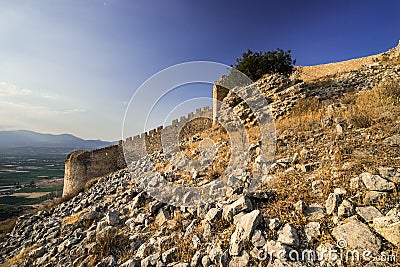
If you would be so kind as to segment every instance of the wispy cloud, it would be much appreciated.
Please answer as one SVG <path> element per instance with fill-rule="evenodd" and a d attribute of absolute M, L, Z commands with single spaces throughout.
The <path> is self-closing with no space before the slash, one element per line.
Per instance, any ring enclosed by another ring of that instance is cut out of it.
<path fill-rule="evenodd" d="M 18 86 L 4 82 L 0 82 L 0 96 L 13 96 L 24 95 L 28 95 L 32 93 L 32 91 L 27 89 L 21 89 L 16 87 Z"/>
<path fill-rule="evenodd" d="M 22 89 L 15 85 L 2 81 L 4 82 L 0 82 L 0 128 L 27 129 L 45 129 L 45 131 L 49 131 L 53 128 L 62 126 L 67 121 L 76 121 L 80 114 L 86 112 L 86 109 L 76 105 L 74 99 L 69 99 L 37 90 Z"/>
<path fill-rule="evenodd" d="M 51 116 L 55 116 L 64 114 L 79 113 L 86 112 L 86 109 L 57 109 L 49 106 L 43 105 L 35 105 L 28 103 L 16 103 L 12 102 L 2 101 L 0 104 L 0 114 L 3 113 L 3 114 L 7 113 L 16 115 L 18 114 L 22 114 L 27 117 L 31 117 L 33 116 L 40 117 L 44 116 L 48 117 Z"/>

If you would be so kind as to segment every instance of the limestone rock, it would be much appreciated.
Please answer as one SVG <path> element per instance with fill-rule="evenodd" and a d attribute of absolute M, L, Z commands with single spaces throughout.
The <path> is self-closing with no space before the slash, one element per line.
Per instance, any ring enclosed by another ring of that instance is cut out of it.
<path fill-rule="evenodd" d="M 388 193 L 387 192 L 371 191 L 367 191 L 364 197 L 364 202 L 367 203 L 373 204 L 386 199 L 388 195 Z"/>
<path fill-rule="evenodd" d="M 378 217 L 382 217 L 383 215 L 378 209 L 373 206 L 368 206 L 364 207 L 356 207 L 356 209 L 355 209 L 358 215 L 362 218 L 368 223 L 373 221 L 373 219 Z"/>
<path fill-rule="evenodd" d="M 355 177 L 351 179 L 350 180 L 350 188 L 354 190 L 356 189 L 360 189 L 363 185 L 362 186 L 362 181 L 359 177 Z"/>
<path fill-rule="evenodd" d="M 277 218 L 274 218 L 270 219 L 266 219 L 265 222 L 266 226 L 271 230 L 276 230 L 280 227 L 281 223 L 279 219 Z"/>
<path fill-rule="evenodd" d="M 124 263 L 119 266 L 121 267 L 141 267 L 141 264 L 140 259 L 131 259 L 124 262 Z"/>
<path fill-rule="evenodd" d="M 245 251 L 243 251 L 242 255 L 238 256 L 234 256 L 229 263 L 229 267 L 246 266 L 248 266 L 250 259 L 250 255 Z"/>
<path fill-rule="evenodd" d="M 400 182 L 400 171 L 396 170 L 395 168 L 387 167 L 381 167 L 379 168 L 379 172 L 381 176 L 381 177 L 392 182 L 396 184 L 399 184 Z"/>
<path fill-rule="evenodd" d="M 111 255 L 107 257 L 102 260 L 101 263 L 102 266 L 116 266 L 117 264 L 117 262 L 114 256 L 112 255 Z"/>
<path fill-rule="evenodd" d="M 373 229 L 387 240 L 398 247 L 400 247 L 400 216 L 394 215 L 390 215 L 389 213 L 389 216 L 379 217 L 373 219 L 373 221 L 372 225 Z"/>
<path fill-rule="evenodd" d="M 201 262 L 202 266 L 211 266 L 212 262 L 208 256 L 209 255 L 206 255 L 202 257 Z"/>
<path fill-rule="evenodd" d="M 307 218 L 308 221 L 316 221 L 320 220 L 326 216 L 325 212 L 322 206 L 316 203 L 313 203 L 305 208 L 303 213 Z"/>
<path fill-rule="evenodd" d="M 207 247 L 208 256 L 213 263 L 218 263 L 223 253 L 223 252 L 220 246 L 215 244 L 211 244 L 213 245 Z"/>
<path fill-rule="evenodd" d="M 145 216 L 147 215 L 143 213 L 139 213 L 134 220 L 135 223 L 140 224 L 144 224 L 147 216 Z"/>
<path fill-rule="evenodd" d="M 339 136 L 343 135 L 344 129 L 344 125 L 341 123 L 340 123 L 336 125 L 336 131 L 338 136 Z"/>
<path fill-rule="evenodd" d="M 262 220 L 262 216 L 260 210 L 255 210 L 242 216 L 237 227 L 241 228 L 243 231 L 243 237 L 246 241 L 250 240 L 250 238 L 252 235 L 256 227 L 260 224 Z"/>
<path fill-rule="evenodd" d="M 338 188 L 340 187 L 334 189 L 334 193 L 340 196 L 342 196 L 346 194 L 348 192 L 343 188 Z"/>
<path fill-rule="evenodd" d="M 186 227 L 186 230 L 184 234 L 184 238 L 187 238 L 188 237 L 193 233 L 198 222 L 198 220 L 197 219 L 193 219 L 191 223 Z"/>
<path fill-rule="evenodd" d="M 152 214 L 156 213 L 163 205 L 163 203 L 157 200 L 150 202 L 148 206 L 149 213 Z"/>
<path fill-rule="evenodd" d="M 210 223 L 214 223 L 220 219 L 222 214 L 222 213 L 221 209 L 217 208 L 211 208 L 207 213 L 205 217 L 205 220 L 209 221 Z"/>
<path fill-rule="evenodd" d="M 118 224 L 119 223 L 119 219 L 120 213 L 118 211 L 114 210 L 112 211 L 108 211 L 106 215 L 106 219 L 107 223 L 111 226 L 114 226 Z"/>
<path fill-rule="evenodd" d="M 395 189 L 395 186 L 393 182 L 390 182 L 382 178 L 378 175 L 372 175 L 371 173 L 365 172 L 360 175 L 361 178 L 364 184 L 368 190 L 373 191 L 391 191 Z"/>
<path fill-rule="evenodd" d="M 326 213 L 329 215 L 333 214 L 337 209 L 338 204 L 340 200 L 340 198 L 337 194 L 333 193 L 330 193 L 328 197 L 328 198 L 325 203 Z"/>
<path fill-rule="evenodd" d="M 345 200 L 339 205 L 338 210 L 338 217 L 341 218 L 346 218 L 351 216 L 354 215 L 355 211 L 354 208 L 354 204 L 351 202 L 347 200 Z"/>
<path fill-rule="evenodd" d="M 192 239 L 193 247 L 196 249 L 200 246 L 201 242 L 200 238 L 196 235 L 194 235 Z"/>
<path fill-rule="evenodd" d="M 242 196 L 234 202 L 224 207 L 222 217 L 227 221 L 232 221 L 233 217 L 234 216 L 239 213 L 243 211 L 249 211 L 253 209 L 253 207 L 251 201 L 248 197 L 244 196 Z"/>
<path fill-rule="evenodd" d="M 142 259 L 146 258 L 148 256 L 152 253 L 154 249 L 153 246 L 147 243 L 143 243 L 138 249 L 136 252 L 136 257 Z"/>
<path fill-rule="evenodd" d="M 204 220 L 202 221 L 203 231 L 203 236 L 207 241 L 210 237 L 211 239 L 212 233 L 212 229 L 211 225 L 208 221 Z"/>
<path fill-rule="evenodd" d="M 242 215 L 238 222 L 238 223 L 234 232 L 231 236 L 230 245 L 229 251 L 231 255 L 237 256 L 241 253 L 244 243 L 249 241 L 256 227 L 260 224 L 262 219 L 261 213 L 259 210 L 255 210 L 247 214 Z"/>
<path fill-rule="evenodd" d="M 310 222 L 304 227 L 304 231 L 306 235 L 308 241 L 312 241 L 319 237 L 321 233 L 320 230 L 321 227 L 319 222 Z"/>
<path fill-rule="evenodd" d="M 191 267 L 195 267 L 200 266 L 203 256 L 202 252 L 199 250 L 197 250 L 195 254 L 193 256 L 191 260 L 190 265 Z"/>
<path fill-rule="evenodd" d="M 374 254 L 378 253 L 381 247 L 381 241 L 369 228 L 369 227 L 362 223 L 353 216 L 347 220 L 344 224 L 338 226 L 333 229 L 332 234 L 337 241 L 345 240 L 346 244 L 347 244 L 348 248 L 352 249 L 363 250 L 368 249 Z"/>
<path fill-rule="evenodd" d="M 162 225 L 168 221 L 170 217 L 169 213 L 168 211 L 164 209 L 160 209 L 155 219 L 155 221 L 158 225 Z"/>
<path fill-rule="evenodd" d="M 42 246 L 33 250 L 29 253 L 29 257 L 36 258 L 42 257 L 45 253 L 46 251 L 44 247 Z"/>
<path fill-rule="evenodd" d="M 140 193 L 133 198 L 131 205 L 131 209 L 133 210 L 139 207 L 144 203 L 145 198 L 145 194 L 146 193 L 142 192 Z"/>
<path fill-rule="evenodd" d="M 172 248 L 164 252 L 161 257 L 163 262 L 166 263 L 170 263 L 178 251 L 178 248 L 174 247 L 175 248 Z"/>
<path fill-rule="evenodd" d="M 159 252 L 153 254 L 148 256 L 141 261 L 141 265 L 142 267 L 146 267 L 157 266 L 155 265 L 159 262 L 160 258 L 161 257 Z"/>
<path fill-rule="evenodd" d="M 277 241 L 287 245 L 292 246 L 298 247 L 299 245 L 299 240 L 296 229 L 292 227 L 288 222 L 282 229 L 278 231 L 278 239 Z"/>
<path fill-rule="evenodd" d="M 112 226 L 107 226 L 98 231 L 96 230 L 96 242 L 101 245 L 108 242 L 112 240 L 117 232 L 117 228 Z"/>
<path fill-rule="evenodd" d="M 295 209 L 298 213 L 303 214 L 304 211 L 306 207 L 305 203 L 301 200 L 300 200 L 294 204 L 294 207 Z"/>
<path fill-rule="evenodd" d="M 223 267 L 227 267 L 229 263 L 230 258 L 231 258 L 229 253 L 229 249 L 226 249 L 222 254 L 219 261 L 219 266 Z"/>
<path fill-rule="evenodd" d="M 252 244 L 256 247 L 263 247 L 266 243 L 266 241 L 261 231 L 259 230 L 255 230 L 253 235 L 251 239 Z"/>

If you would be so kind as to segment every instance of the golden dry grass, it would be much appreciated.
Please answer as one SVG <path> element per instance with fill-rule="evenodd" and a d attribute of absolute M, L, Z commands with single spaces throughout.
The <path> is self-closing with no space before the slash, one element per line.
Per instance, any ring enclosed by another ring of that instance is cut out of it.
<path fill-rule="evenodd" d="M 11 266 L 23 264 L 25 260 L 29 257 L 29 253 L 40 246 L 40 244 L 35 244 L 31 246 L 24 249 L 19 253 L 11 258 L 7 260 L 3 263 L 2 267 L 11 267 Z"/>
<path fill-rule="evenodd" d="M 328 114 L 326 108 L 329 103 L 323 104 L 316 99 L 307 99 L 300 101 L 290 116 L 283 117 L 275 121 L 278 135 L 285 134 L 290 136 L 283 146 L 277 146 L 277 159 L 292 156 L 305 148 L 312 152 L 303 157 L 299 156 L 299 164 L 309 163 L 317 161 L 321 163 L 320 167 L 308 173 L 303 173 L 295 164 L 290 172 L 276 172 L 277 179 L 262 188 L 269 190 L 274 189 L 276 193 L 275 198 L 261 208 L 265 217 L 278 217 L 281 221 L 289 222 L 299 229 L 306 223 L 304 216 L 295 212 L 294 205 L 297 201 L 302 200 L 307 204 L 318 203 L 323 205 L 329 194 L 337 187 L 344 187 L 348 192 L 347 196 L 359 194 L 364 195 L 365 189 L 354 190 L 349 188 L 350 179 L 365 171 L 377 173 L 380 166 L 400 167 L 399 149 L 387 146 L 383 142 L 384 138 L 397 133 L 400 115 L 399 99 L 400 83 L 392 82 L 388 84 L 382 84 L 372 90 L 346 96 L 338 100 L 348 105 L 347 108 L 337 110 L 332 114 Z M 320 122 L 328 116 L 353 124 L 353 128 L 345 130 L 344 138 L 338 138 L 335 125 L 325 126 Z M 400 194 L 396 191 L 389 194 L 387 198 L 375 204 L 384 213 L 395 204 L 400 202 Z M 333 241 L 329 230 L 333 227 L 331 220 L 324 219 L 322 225 L 322 234 L 318 241 Z M 324 182 L 321 194 L 315 194 L 311 189 L 312 181 L 323 180 Z M 354 200 L 356 205 L 362 206 L 366 204 L 361 197 Z M 347 163 L 352 163 L 351 168 L 342 168 Z"/>
<path fill-rule="evenodd" d="M 0 237 L 6 235 L 6 234 L 11 232 L 13 229 L 15 225 L 18 218 L 15 216 L 16 217 L 9 218 L 1 221 L 0 224 Z"/>
<path fill-rule="evenodd" d="M 296 164 L 292 164 L 290 171 L 278 171 L 274 174 L 276 179 L 260 188 L 275 192 L 274 197 L 267 202 L 255 203 L 255 208 L 260 209 L 264 218 L 279 218 L 282 223 L 288 222 L 298 229 L 302 229 L 307 221 L 306 217 L 295 210 L 294 205 L 297 201 L 302 200 L 308 205 L 314 203 L 324 204 L 329 194 L 337 187 L 347 188 L 348 192 L 347 197 L 359 193 L 364 194 L 365 189 L 353 190 L 349 188 L 349 181 L 364 171 L 369 171 L 376 173 L 379 166 L 400 166 L 397 150 L 388 147 L 382 143 L 384 139 L 394 133 L 400 114 L 399 106 L 397 100 L 399 89 L 398 84 L 383 84 L 370 91 L 366 91 L 358 94 L 348 94 L 338 100 L 346 107 L 327 112 L 327 106 L 331 103 L 322 103 L 316 98 L 300 100 L 290 115 L 277 119 L 276 124 L 277 136 L 287 135 L 284 146 L 278 142 L 276 158 L 292 157 L 296 152 L 301 154 Z M 190 262 L 191 258 L 197 250 L 206 248 L 204 241 L 200 248 L 194 249 L 191 235 L 187 238 L 182 238 L 185 228 L 183 222 L 189 222 L 193 220 L 193 216 L 184 216 L 182 212 L 175 210 L 163 234 L 172 238 L 162 245 L 162 252 L 174 247 L 180 248 L 173 260 L 184 262 Z M 96 259 L 114 253 L 124 260 L 134 257 L 135 251 L 118 249 L 121 244 L 119 240 L 126 240 L 126 236 L 120 233 L 113 237 L 100 247 Z M 231 235 L 236 227 L 222 220 L 212 226 L 212 240 L 224 249 L 228 248 Z M 338 138 L 334 124 L 327 126 L 323 124 L 323 120 L 329 116 L 354 125 L 352 129 L 345 129 L 345 137 Z M 327 242 L 334 243 L 334 239 L 330 233 L 333 226 L 332 219 L 328 216 L 321 220 L 321 235 L 316 242 Z M 211 138 L 215 143 L 220 143 L 229 139 L 228 134 L 219 128 L 215 128 L 202 134 L 200 138 Z M 400 197 L 398 192 L 392 192 L 386 200 L 375 205 L 384 213 L 394 203 L 400 203 Z M 181 148 L 188 156 L 197 158 L 200 141 L 188 141 Z M 258 127 L 246 127 L 252 143 L 259 140 L 260 133 Z M 300 165 L 317 161 L 321 163 L 319 167 L 307 173 L 301 171 Z M 155 222 L 151 222 L 143 237 L 147 238 L 154 235 L 160 228 Z M 321 191 L 317 194 L 311 190 L 312 181 L 323 180 Z M 165 161 L 155 162 L 156 169 L 161 172 L 169 167 L 170 163 Z M 203 227 L 200 222 L 193 232 L 203 239 Z M 221 163 L 214 168 L 214 176 L 223 171 L 225 162 Z M 277 240 L 276 231 L 267 230 L 267 238 Z M 77 215 L 73 215 L 66 220 L 71 224 L 77 220 Z M 356 205 L 365 205 L 362 198 L 354 199 Z M 230 149 L 227 147 L 219 152 L 222 156 Z M 222 161 L 226 161 L 229 157 L 219 157 Z M 351 167 L 344 168 L 350 161 Z M 392 254 L 398 255 L 398 251 L 394 250 Z M 308 153 L 301 153 L 302 150 L 308 150 Z M 298 231 L 303 240 L 302 231 Z M 182 178 L 186 174 L 181 171 Z M 395 248 L 388 246 L 389 250 Z M 186 176 L 189 181 L 191 176 Z M 205 175 L 213 175 L 211 172 Z"/>
<path fill-rule="evenodd" d="M 80 211 L 76 213 L 74 213 L 74 214 L 63 218 L 63 224 L 65 225 L 74 224 L 80 221 L 80 215 L 88 209 L 85 209 Z"/>

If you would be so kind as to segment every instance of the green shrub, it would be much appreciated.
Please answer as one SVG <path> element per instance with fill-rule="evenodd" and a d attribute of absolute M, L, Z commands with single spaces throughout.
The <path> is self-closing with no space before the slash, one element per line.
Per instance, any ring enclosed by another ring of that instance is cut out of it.
<path fill-rule="evenodd" d="M 276 50 L 265 52 L 252 52 L 249 48 L 247 52 L 243 53 L 241 58 L 236 59 L 236 64 L 231 66 L 233 67 L 249 77 L 251 80 L 255 81 L 261 78 L 263 75 L 268 74 L 278 73 L 282 74 L 289 75 L 293 72 L 293 65 L 295 64 L 295 60 L 292 59 L 290 50 L 286 51 L 279 48 Z"/>

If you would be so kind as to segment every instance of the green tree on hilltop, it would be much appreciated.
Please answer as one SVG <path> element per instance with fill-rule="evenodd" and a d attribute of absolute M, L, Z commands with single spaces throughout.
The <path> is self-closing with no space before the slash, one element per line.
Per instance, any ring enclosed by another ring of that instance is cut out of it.
<path fill-rule="evenodd" d="M 249 48 L 247 52 L 243 53 L 241 58 L 236 58 L 236 64 L 230 66 L 235 68 L 246 75 L 254 81 L 260 79 L 263 75 L 268 74 L 278 73 L 286 75 L 290 75 L 293 71 L 293 66 L 296 61 L 292 59 L 291 54 L 291 50 L 285 51 L 279 48 L 276 50 L 265 52 L 253 52 Z"/>

